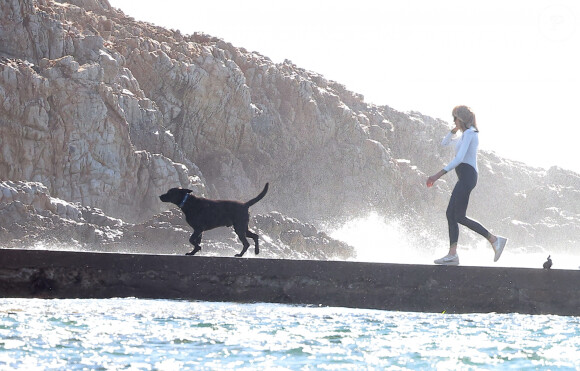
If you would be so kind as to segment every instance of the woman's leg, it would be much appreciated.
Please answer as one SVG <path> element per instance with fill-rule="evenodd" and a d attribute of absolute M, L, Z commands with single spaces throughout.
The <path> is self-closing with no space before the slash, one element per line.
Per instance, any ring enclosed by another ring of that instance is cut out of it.
<path fill-rule="evenodd" d="M 469 196 L 472 188 L 465 194 L 461 194 L 459 201 L 454 204 L 456 205 L 455 212 L 455 217 L 458 223 L 463 225 L 475 232 L 486 238 L 490 242 L 491 246 L 494 251 L 496 255 L 494 261 L 497 261 L 502 253 L 503 247 L 497 249 L 494 245 L 498 239 L 498 238 L 487 230 L 482 224 L 475 220 L 468 218 L 466 215 L 467 206 L 469 201 Z M 506 239 L 504 238 L 503 246 L 505 244 Z"/>
<path fill-rule="evenodd" d="M 458 182 L 454 188 L 453 192 L 452 192 L 446 213 L 448 224 L 449 239 L 450 243 L 449 255 L 455 255 L 456 253 L 458 239 L 459 233 L 459 225 L 457 220 L 455 211 L 456 207 L 457 200 L 460 196 L 462 186 Z"/>
<path fill-rule="evenodd" d="M 453 204 L 453 210 L 450 211 L 453 215 L 454 220 L 486 238 L 492 242 L 490 239 L 495 239 L 483 225 L 477 221 L 469 218 L 466 215 L 468 205 L 471 191 L 474 189 L 477 183 L 477 172 L 470 165 L 462 164 L 457 168 L 458 172 L 459 180 L 453 192 L 455 195 L 455 201 Z"/>
<path fill-rule="evenodd" d="M 491 240 L 493 236 L 489 232 L 482 224 L 475 220 L 468 218 L 465 214 L 466 210 L 460 210 L 457 212 L 461 214 L 457 218 L 458 223 L 465 226 L 489 240 L 493 243 Z"/>
<path fill-rule="evenodd" d="M 478 222 L 465 216 L 467 209 L 471 192 L 477 184 L 477 173 L 474 168 L 466 164 L 460 164 L 456 169 L 457 174 L 459 179 L 453 190 L 446 213 L 448 221 L 450 246 L 448 255 L 453 256 L 457 254 L 457 246 L 459 231 L 458 223 L 467 227 L 486 238 L 490 242 L 495 254 L 494 261 L 497 261 L 500 257 L 507 241 L 506 238 L 496 236 L 492 234 L 482 225 Z M 450 256 L 435 260 L 436 264 L 456 265 L 459 264 L 457 257 L 448 257 Z"/>

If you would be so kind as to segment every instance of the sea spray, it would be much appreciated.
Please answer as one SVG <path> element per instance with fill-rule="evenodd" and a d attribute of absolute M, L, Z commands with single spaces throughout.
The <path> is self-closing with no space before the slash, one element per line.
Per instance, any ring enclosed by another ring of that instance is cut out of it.
<path fill-rule="evenodd" d="M 357 257 L 353 260 L 367 262 L 409 264 L 433 264 L 433 260 L 447 254 L 448 240 L 434 235 L 430 236 L 427 229 L 416 228 L 412 230 L 403 222 L 399 219 L 386 217 L 376 212 L 371 212 L 364 216 L 356 217 L 334 228 L 330 228 L 329 235 L 354 247 Z M 509 241 L 501 258 L 498 262 L 493 262 L 494 253 L 489 242 L 478 235 L 460 226 L 460 240 L 458 250 L 461 265 L 472 266 L 533 268 L 541 269 L 543 263 L 551 253 L 554 264 L 552 269 L 578 269 L 580 265 L 580 254 L 568 251 L 551 250 L 534 246 L 519 246 Z"/>
<path fill-rule="evenodd" d="M 376 212 L 371 212 L 365 216 L 354 218 L 337 227 L 329 233 L 331 237 L 349 244 L 355 248 L 357 254 L 356 261 L 388 263 L 423 264 L 431 264 L 433 251 L 443 251 L 444 245 L 442 241 L 435 241 L 427 247 L 425 243 L 425 236 L 415 234 L 409 231 L 399 219 L 388 219 Z"/>

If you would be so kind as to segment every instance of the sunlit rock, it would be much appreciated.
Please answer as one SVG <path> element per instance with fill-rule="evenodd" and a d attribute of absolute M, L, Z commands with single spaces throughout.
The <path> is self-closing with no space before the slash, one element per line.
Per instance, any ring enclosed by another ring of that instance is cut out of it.
<path fill-rule="evenodd" d="M 189 187 L 198 196 L 247 201 L 267 182 L 271 182 L 268 196 L 252 208 L 253 215 L 287 216 L 286 229 L 269 237 L 275 246 L 296 246 L 303 256 L 319 257 L 309 246 L 325 245 L 323 236 L 306 235 L 300 223 L 308 222 L 317 227 L 374 212 L 403 220 L 410 234 L 427 236 L 424 243 L 446 238 L 445 207 L 456 176 L 450 173 L 430 190 L 425 187 L 426 177 L 442 168 L 452 156 L 438 145 L 450 124 L 413 112 L 406 113 L 364 102 L 364 97 L 291 62 L 273 63 L 269 58 L 204 34 L 186 35 L 132 19 L 103 0 L 52 1 L 11 0 L 2 5 L 0 27 L 0 180 L 22 184 L 16 196 L 3 185 L 2 211 L 10 210 L 33 222 L 27 227 L 9 222 L 1 227 L 15 239 L 40 240 L 45 233 L 35 234 L 32 227 L 48 216 L 55 230 L 76 222 L 90 227 L 72 228 L 71 243 L 83 243 L 83 237 L 96 243 L 108 243 L 130 231 L 144 240 L 156 240 L 155 230 L 182 228 L 154 221 L 167 207 L 156 198 L 170 187 Z M 469 214 L 496 232 L 510 237 L 510 245 L 543 248 L 571 248 L 579 243 L 580 175 L 561 169 L 540 170 L 484 152 L 480 156 L 480 180 L 471 200 Z M 188 248 L 179 244 L 186 229 L 172 237 L 162 232 L 175 252 Z M 102 210 L 105 219 L 88 221 L 85 210 Z M 37 190 L 31 203 L 24 188 L 32 181 Z M 353 256 L 343 247 L 337 247 L 337 257 Z M 473 237 L 467 234 L 462 241 L 469 244 Z M 122 224 L 109 226 L 109 218 Z"/>

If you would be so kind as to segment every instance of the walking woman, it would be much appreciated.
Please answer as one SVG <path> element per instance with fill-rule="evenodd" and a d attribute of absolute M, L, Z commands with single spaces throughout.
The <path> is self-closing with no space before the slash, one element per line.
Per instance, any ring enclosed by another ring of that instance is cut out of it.
<path fill-rule="evenodd" d="M 454 169 L 458 177 L 458 181 L 453 189 L 446 213 L 449 231 L 450 245 L 448 254 L 442 258 L 433 261 L 437 264 L 446 265 L 458 265 L 457 245 L 459 233 L 459 224 L 463 225 L 486 238 L 490 242 L 495 254 L 494 262 L 499 259 L 507 242 L 506 238 L 494 235 L 478 222 L 466 216 L 470 193 L 476 186 L 478 177 L 477 154 L 479 142 L 478 135 L 479 131 L 477 127 L 475 115 L 468 106 L 458 106 L 453 109 L 452 113 L 455 126 L 445 137 L 441 144 L 445 146 L 455 143 L 455 157 L 450 163 L 437 173 L 427 179 L 427 187 L 431 187 L 443 175 Z M 454 136 L 459 130 L 462 134 L 458 137 Z"/>

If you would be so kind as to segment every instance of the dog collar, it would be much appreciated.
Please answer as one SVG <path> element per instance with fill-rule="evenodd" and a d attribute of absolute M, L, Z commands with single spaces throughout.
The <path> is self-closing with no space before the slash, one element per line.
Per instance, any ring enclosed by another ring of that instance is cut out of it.
<path fill-rule="evenodd" d="M 189 193 L 187 193 L 182 201 L 178 206 L 181 208 L 185 205 L 186 202 L 189 197 Z"/>

